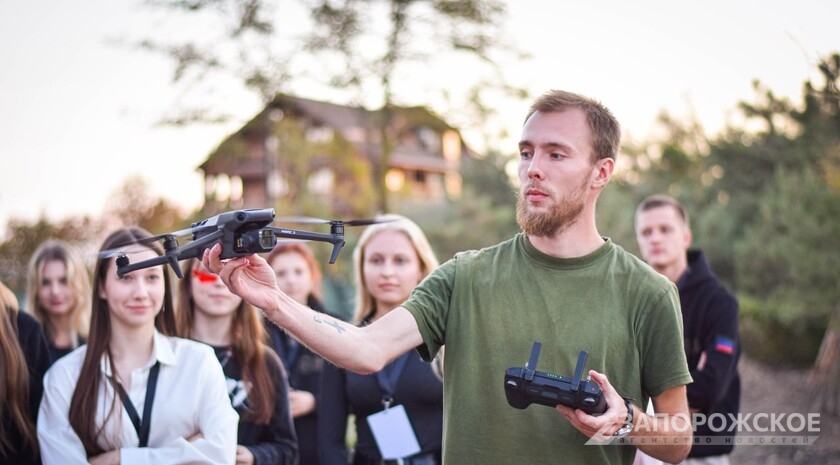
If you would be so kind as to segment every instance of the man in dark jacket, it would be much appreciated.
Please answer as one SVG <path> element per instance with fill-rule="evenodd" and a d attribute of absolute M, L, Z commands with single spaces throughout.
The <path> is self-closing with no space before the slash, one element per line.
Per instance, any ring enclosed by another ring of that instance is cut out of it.
<path fill-rule="evenodd" d="M 698 250 L 689 250 L 692 238 L 688 216 L 682 205 L 673 198 L 662 195 L 654 195 L 643 200 L 636 211 L 636 235 L 642 257 L 646 262 L 677 285 L 679 292 L 683 318 L 685 348 L 693 382 L 687 386 L 688 403 L 694 417 L 695 443 L 685 464 L 729 464 L 728 454 L 734 449 L 734 435 L 733 419 L 739 413 L 740 383 L 737 368 L 740 352 L 738 333 L 738 302 L 713 274 L 703 253 Z"/>

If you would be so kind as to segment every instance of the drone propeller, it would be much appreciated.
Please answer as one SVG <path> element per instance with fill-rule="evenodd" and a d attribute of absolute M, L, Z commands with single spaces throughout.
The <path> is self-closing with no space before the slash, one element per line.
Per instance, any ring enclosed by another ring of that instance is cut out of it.
<path fill-rule="evenodd" d="M 367 219 L 360 219 L 345 221 L 341 221 L 342 224 L 349 226 L 364 226 L 395 221 L 395 219 L 382 219 L 371 218 Z"/>
<path fill-rule="evenodd" d="M 165 239 L 169 237 L 178 237 L 185 236 L 190 234 L 194 234 L 197 228 L 187 228 L 181 230 L 168 233 L 160 234 L 146 240 L 152 241 L 161 239 Z"/>
<path fill-rule="evenodd" d="M 275 220 L 277 222 L 288 223 L 311 224 L 327 224 L 331 221 L 325 219 L 313 217 L 303 216 L 290 216 L 288 217 L 282 217 Z"/>
<path fill-rule="evenodd" d="M 347 220 L 331 220 L 304 216 L 281 217 L 275 221 L 282 222 L 309 224 L 325 224 L 351 226 L 364 226 L 381 223 L 391 222 L 396 220 L 396 218 L 376 218 Z"/>

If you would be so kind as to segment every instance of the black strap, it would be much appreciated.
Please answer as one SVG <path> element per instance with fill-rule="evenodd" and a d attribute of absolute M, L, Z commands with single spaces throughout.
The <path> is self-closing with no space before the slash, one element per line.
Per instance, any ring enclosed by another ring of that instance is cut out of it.
<path fill-rule="evenodd" d="M 269 331 L 273 347 L 278 355 L 281 359 L 287 371 L 292 371 L 296 362 L 302 351 L 301 344 L 296 341 L 277 326 L 271 326 Z"/>
<path fill-rule="evenodd" d="M 294 369 L 294 366 L 301 354 L 302 345 L 291 336 L 287 336 L 285 343 L 282 346 L 282 351 L 281 358 L 286 369 L 290 371 Z"/>
<path fill-rule="evenodd" d="M 378 383 L 383 392 L 382 402 L 386 410 L 394 400 L 393 396 L 396 384 L 401 374 L 410 355 L 411 351 L 408 351 L 395 360 L 380 371 L 376 373 Z"/>
<path fill-rule="evenodd" d="M 160 367 L 160 363 L 158 360 L 150 370 L 147 385 L 143 416 L 141 420 L 135 407 L 131 401 L 122 385 L 111 378 L 113 384 L 139 437 L 139 447 L 147 447 L 150 433 L 151 411 L 154 399 Z"/>

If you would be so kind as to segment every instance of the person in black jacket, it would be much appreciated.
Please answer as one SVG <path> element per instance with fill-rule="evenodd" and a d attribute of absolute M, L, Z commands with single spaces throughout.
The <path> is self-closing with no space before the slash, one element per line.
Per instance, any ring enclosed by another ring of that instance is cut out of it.
<path fill-rule="evenodd" d="M 264 319 L 270 340 L 270 344 L 282 361 L 288 373 L 291 390 L 289 395 L 290 407 L 298 440 L 300 465 L 318 465 L 318 453 L 319 449 L 317 433 L 318 409 L 318 401 L 325 361 L 272 322 Z M 321 313 L 328 313 L 322 304 L 321 289 L 322 276 L 319 266 L 310 248 L 304 243 L 290 242 L 276 245 L 266 259 L 275 273 L 278 286 L 285 292 L 299 302 Z"/>
<path fill-rule="evenodd" d="M 40 465 L 37 435 L 35 427 L 38 409 L 43 391 L 42 379 L 51 362 L 48 345 L 40 325 L 32 316 L 19 311 L 17 297 L 0 281 L 0 345 L 0 425 L 0 464 L 29 465 Z"/>
<path fill-rule="evenodd" d="M 729 463 L 728 456 L 733 450 L 735 440 L 725 442 L 724 438 L 735 436 L 732 417 L 738 417 L 740 397 L 740 383 L 737 367 L 741 349 L 738 328 L 738 303 L 731 293 L 724 287 L 712 272 L 702 251 L 689 249 L 692 238 L 688 215 L 682 205 L 671 196 L 653 195 L 643 200 L 636 210 L 636 235 L 643 260 L 678 286 L 682 311 L 686 354 L 693 382 L 686 387 L 689 406 L 696 419 L 695 424 L 694 436 L 702 439 L 694 444 L 685 463 L 724 464 Z M 705 438 L 711 438 L 707 445 Z"/>
<path fill-rule="evenodd" d="M 257 310 L 229 291 L 218 277 L 204 268 L 198 260 L 192 259 L 183 268 L 185 277 L 179 282 L 178 312 L 179 326 L 185 337 L 208 344 L 213 348 L 227 378 L 228 392 L 233 406 L 240 416 L 236 458 L 236 465 L 268 464 L 277 465 L 297 465 L 297 439 L 292 423 L 288 399 L 289 388 L 286 373 L 280 361 L 266 343 L 267 337 Z"/>

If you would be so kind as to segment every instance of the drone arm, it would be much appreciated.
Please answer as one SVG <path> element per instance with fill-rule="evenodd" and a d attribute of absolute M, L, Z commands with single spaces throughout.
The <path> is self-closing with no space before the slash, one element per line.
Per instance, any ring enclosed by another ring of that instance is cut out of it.
<path fill-rule="evenodd" d="M 129 263 L 128 256 L 122 255 L 117 257 L 116 261 L 117 267 L 117 273 L 118 277 L 123 278 L 126 274 L 134 271 L 164 264 L 170 263 L 170 257 L 166 255 L 162 255 L 154 258 L 134 263 Z"/>
<path fill-rule="evenodd" d="M 321 233 L 309 231 L 304 231 L 284 228 L 268 227 L 264 228 L 271 231 L 278 237 L 303 240 L 307 240 L 332 243 L 333 247 L 329 262 L 331 264 L 335 262 L 341 249 L 345 243 L 343 234 L 335 233 Z"/>
<path fill-rule="evenodd" d="M 217 230 L 209 234 L 193 241 L 181 248 L 176 252 L 177 260 L 183 260 L 191 258 L 196 258 L 201 259 L 205 249 L 212 247 L 213 243 L 219 240 L 223 235 L 223 230 Z"/>
<path fill-rule="evenodd" d="M 335 243 L 343 241 L 343 236 L 338 234 L 322 233 L 315 232 L 273 227 L 267 227 L 267 229 L 273 232 L 275 236 L 285 238 L 316 241 L 323 242 Z"/>
<path fill-rule="evenodd" d="M 340 251 L 345 244 L 345 242 L 343 239 L 339 242 L 334 242 L 333 245 L 333 249 L 330 256 L 329 263 L 332 264 L 336 261 Z"/>

